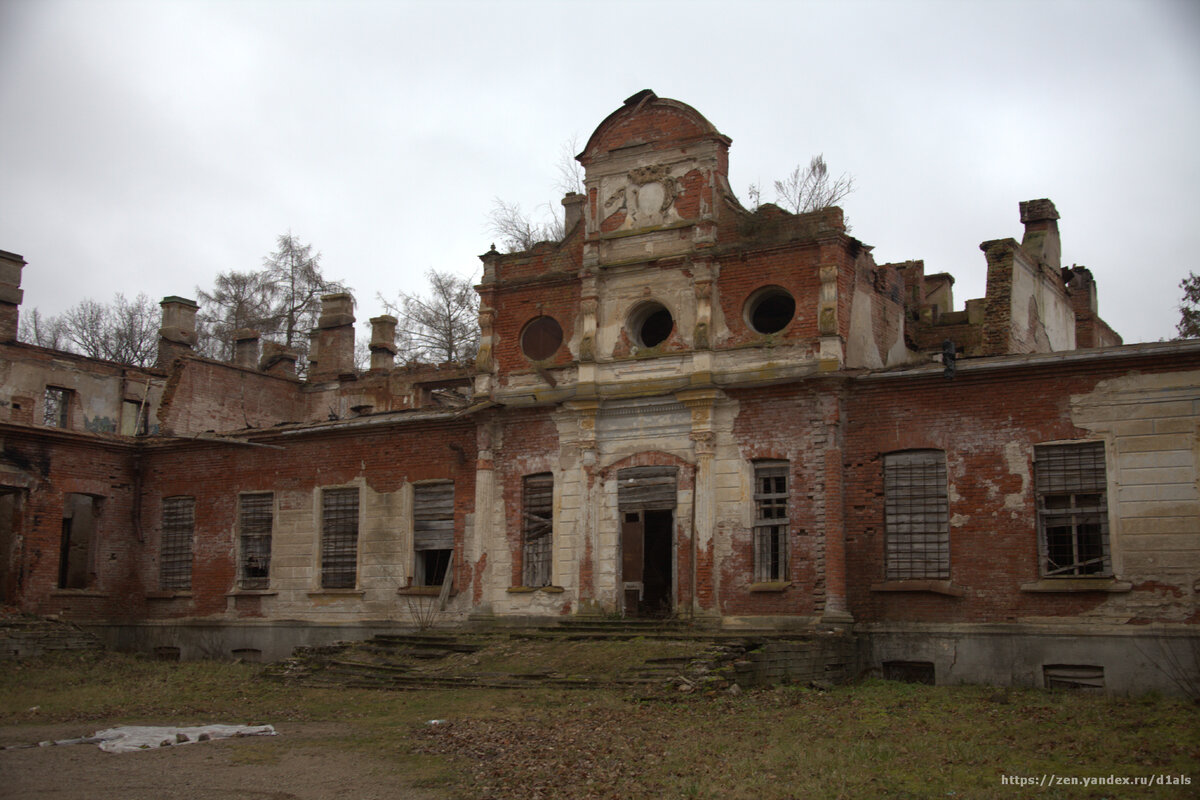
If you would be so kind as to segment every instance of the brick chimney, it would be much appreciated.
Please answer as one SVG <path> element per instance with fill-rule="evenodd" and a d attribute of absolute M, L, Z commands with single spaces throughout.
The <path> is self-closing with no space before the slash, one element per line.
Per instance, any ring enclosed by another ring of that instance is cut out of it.
<path fill-rule="evenodd" d="M 370 368 L 372 372 L 389 371 L 394 368 L 397 349 L 395 343 L 395 331 L 398 321 L 396 317 L 388 315 L 371 318 L 372 332 L 369 346 L 371 355 Z"/>
<path fill-rule="evenodd" d="M 16 341 L 19 328 L 19 307 L 23 298 L 23 292 L 20 287 L 23 268 L 27 263 L 21 255 L 0 250 L 0 342 L 9 342 Z"/>
<path fill-rule="evenodd" d="M 196 316 L 198 309 L 198 304 L 191 300 L 176 296 L 167 296 L 161 302 L 162 320 L 156 365 L 160 368 L 167 368 L 177 357 L 191 352 L 197 340 L 196 329 Z"/>
<path fill-rule="evenodd" d="M 238 366 L 253 369 L 259 365 L 260 335 L 258 331 L 246 328 L 234 330 L 234 363 Z"/>
<path fill-rule="evenodd" d="M 564 235 L 568 235 L 583 217 L 584 204 L 586 199 L 584 195 L 574 192 L 570 192 L 563 198 L 561 202 L 564 208 Z"/>
<path fill-rule="evenodd" d="M 1057 221 L 1060 217 L 1053 203 L 1048 198 L 1020 202 L 1020 218 L 1026 229 L 1021 244 L 1023 250 L 1038 263 L 1056 270 L 1061 269 L 1061 245 Z"/>
<path fill-rule="evenodd" d="M 323 295 L 321 312 L 317 328 L 318 361 L 315 365 L 310 362 L 309 379 L 332 379 L 355 370 L 354 359 L 355 334 L 354 330 L 353 299 L 349 292 Z"/>
<path fill-rule="evenodd" d="M 259 369 L 268 374 L 283 377 L 295 378 L 297 374 L 296 369 L 298 353 L 277 342 L 267 341 L 262 345 L 262 354 L 259 363 Z"/>

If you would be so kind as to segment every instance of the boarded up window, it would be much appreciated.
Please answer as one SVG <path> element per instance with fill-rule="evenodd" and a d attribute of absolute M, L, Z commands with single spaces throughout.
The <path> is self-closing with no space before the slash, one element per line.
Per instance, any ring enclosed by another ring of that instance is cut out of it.
<path fill-rule="evenodd" d="M 950 576 L 948 517 L 948 495 L 945 456 L 942 451 L 927 450 L 888 454 L 884 456 L 885 523 L 886 537 L 886 575 L 888 580 L 948 580 Z"/>
<path fill-rule="evenodd" d="M 194 525 L 195 521 L 194 497 L 170 497 L 162 501 L 162 533 L 160 553 L 160 588 L 166 590 L 186 590 L 191 588 L 192 558 Z"/>
<path fill-rule="evenodd" d="M 240 587 L 244 589 L 265 589 L 269 587 L 269 577 L 273 520 L 273 493 L 242 495 L 239 517 L 240 565 Z"/>
<path fill-rule="evenodd" d="M 1035 446 L 1035 478 L 1039 535 L 1039 547 L 1042 575 L 1048 577 L 1067 577 L 1087 575 L 1108 575 L 1112 573 L 1108 541 L 1105 452 L 1103 442 Z"/>
<path fill-rule="evenodd" d="M 522 511 L 523 525 L 523 585 L 535 587 L 547 586 L 551 583 L 553 492 L 553 477 L 551 473 L 525 476 L 523 483 Z"/>
<path fill-rule="evenodd" d="M 44 397 L 44 415 L 43 419 L 45 425 L 64 429 L 69 427 L 71 401 L 73 392 L 69 389 L 47 385 Z"/>
<path fill-rule="evenodd" d="M 618 506 L 621 513 L 649 510 L 671 510 L 676 507 L 677 481 L 677 468 L 673 466 L 645 466 L 625 468 L 618 471 Z"/>
<path fill-rule="evenodd" d="M 417 585 L 434 586 L 441 585 L 447 573 L 454 541 L 454 483 L 448 482 L 418 485 L 414 487 L 413 514 L 413 536 L 415 556 L 415 571 L 414 578 Z"/>
<path fill-rule="evenodd" d="M 755 512 L 754 535 L 754 580 L 758 583 L 787 580 L 788 542 L 789 519 L 788 514 L 788 478 L 789 466 L 787 461 L 761 461 L 754 464 L 754 492 Z"/>
<path fill-rule="evenodd" d="M 327 489 L 323 493 L 323 513 L 321 559 L 321 586 L 326 589 L 355 588 L 357 576 L 357 548 L 359 505 L 359 492 L 357 488 Z"/>

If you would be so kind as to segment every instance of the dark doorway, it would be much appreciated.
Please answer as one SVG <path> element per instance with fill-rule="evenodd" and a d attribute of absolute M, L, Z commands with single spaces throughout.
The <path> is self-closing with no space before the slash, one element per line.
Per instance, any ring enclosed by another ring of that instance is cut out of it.
<path fill-rule="evenodd" d="M 667 617 L 672 613 L 673 559 L 673 531 L 674 513 L 669 510 L 648 510 L 633 512 L 625 512 L 622 516 L 622 579 L 624 590 L 624 611 L 627 616 L 640 617 Z"/>

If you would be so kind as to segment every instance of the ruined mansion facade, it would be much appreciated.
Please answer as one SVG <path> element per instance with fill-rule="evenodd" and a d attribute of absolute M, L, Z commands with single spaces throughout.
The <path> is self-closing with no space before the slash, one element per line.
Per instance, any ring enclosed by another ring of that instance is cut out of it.
<path fill-rule="evenodd" d="M 585 169 L 585 192 L 565 197 L 566 236 L 519 253 L 482 255 L 479 353 L 474 366 L 396 366 L 393 317 L 374 318 L 370 370 L 355 370 L 353 305 L 348 295 L 326 296 L 306 375 L 296 376 L 296 355 L 242 330 L 232 363 L 194 354 L 196 303 L 166 297 L 157 367 L 134 368 L 16 342 L 23 257 L 0 252 L 0 595 L 7 605 L 88 625 L 118 647 L 177 647 L 184 657 L 242 652 L 282 658 L 293 646 L 411 626 L 419 609 L 435 604 L 441 624 L 551 622 L 573 615 L 665 616 L 719 628 L 838 632 L 857 641 L 864 670 L 905 664 L 939 681 L 1175 689 L 1195 674 L 1200 638 L 1200 341 L 1127 345 L 1098 317 L 1096 285 L 1089 269 L 1062 266 L 1056 207 L 1046 199 L 1020 203 L 1022 236 L 982 242 L 987 294 L 955 310 L 952 276 L 926 273 L 921 261 L 877 265 L 869 247 L 848 233 L 838 207 L 795 216 L 772 205 L 746 210 L 726 181 L 730 140 L 691 107 L 646 91 L 633 96 L 599 125 L 578 158 Z"/>

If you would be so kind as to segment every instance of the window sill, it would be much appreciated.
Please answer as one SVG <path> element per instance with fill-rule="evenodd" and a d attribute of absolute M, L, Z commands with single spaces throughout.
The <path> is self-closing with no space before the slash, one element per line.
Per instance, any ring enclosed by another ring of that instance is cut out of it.
<path fill-rule="evenodd" d="M 401 587 L 397 589 L 397 594 L 403 596 L 429 596 L 436 597 L 440 595 L 442 590 L 441 586 L 411 586 L 407 587 Z"/>
<path fill-rule="evenodd" d="M 870 588 L 872 592 L 926 592 L 955 597 L 961 597 L 965 595 L 965 590 L 947 580 L 898 580 L 872 584 Z"/>
<path fill-rule="evenodd" d="M 110 597 L 111 593 L 85 589 L 57 589 L 51 592 L 51 597 L 73 597 L 96 598 L 103 598 Z"/>
<path fill-rule="evenodd" d="M 1022 584 L 1019 589 L 1024 592 L 1041 593 L 1067 593 L 1090 592 L 1123 593 L 1130 592 L 1132 588 L 1132 583 L 1128 581 L 1120 581 L 1112 577 L 1098 577 L 1094 578 L 1044 578 L 1033 582 Z"/>
<path fill-rule="evenodd" d="M 159 600 L 181 598 L 191 598 L 194 594 L 189 590 L 181 590 L 177 591 L 171 590 L 163 590 L 161 591 L 150 591 L 145 594 L 146 599 L 151 600 Z"/>
<path fill-rule="evenodd" d="M 323 596 L 356 596 L 361 597 L 365 596 L 366 589 L 353 589 L 349 588 L 341 589 L 331 589 L 320 589 L 307 592 L 308 597 Z"/>
<path fill-rule="evenodd" d="M 550 593 L 562 593 L 565 591 L 564 587 L 552 585 L 540 586 L 542 587 L 520 586 L 511 586 L 506 589 L 506 592 L 515 594 L 522 593 L 533 593 L 539 591 Z"/>
<path fill-rule="evenodd" d="M 275 596 L 279 591 L 267 589 L 236 589 L 226 593 L 226 596 Z"/>
<path fill-rule="evenodd" d="M 791 581 L 773 581 L 769 582 L 751 583 L 748 588 L 751 593 L 781 593 L 793 584 Z"/>

